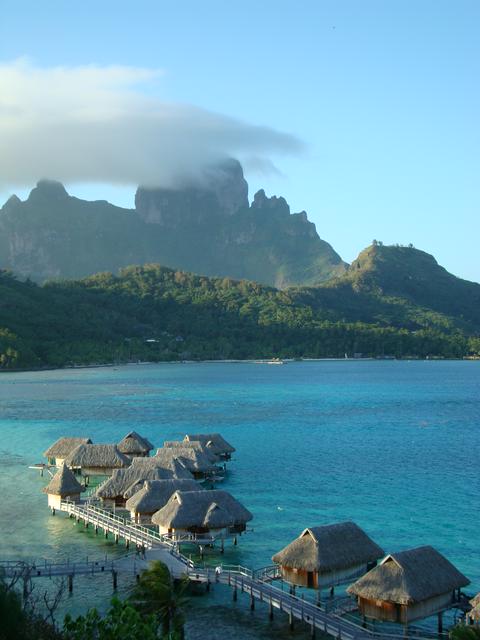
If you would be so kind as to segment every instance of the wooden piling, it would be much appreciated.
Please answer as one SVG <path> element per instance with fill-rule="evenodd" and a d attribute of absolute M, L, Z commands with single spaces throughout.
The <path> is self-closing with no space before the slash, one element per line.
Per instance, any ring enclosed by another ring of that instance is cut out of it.
<path fill-rule="evenodd" d="M 441 634 L 443 633 L 443 613 L 441 610 L 438 614 L 438 633 Z"/>
<path fill-rule="evenodd" d="M 294 630 L 294 618 L 292 613 L 290 610 L 289 617 L 289 630 L 292 631 Z"/>
<path fill-rule="evenodd" d="M 68 577 L 68 589 L 69 593 L 72 593 L 73 591 L 73 574 L 69 574 Z"/>
<path fill-rule="evenodd" d="M 274 617 L 274 614 L 272 600 L 272 599 L 270 595 L 269 610 L 269 620 L 272 621 L 273 621 Z"/>
<path fill-rule="evenodd" d="M 113 590 L 117 590 L 117 571 L 113 570 L 112 573 Z"/>

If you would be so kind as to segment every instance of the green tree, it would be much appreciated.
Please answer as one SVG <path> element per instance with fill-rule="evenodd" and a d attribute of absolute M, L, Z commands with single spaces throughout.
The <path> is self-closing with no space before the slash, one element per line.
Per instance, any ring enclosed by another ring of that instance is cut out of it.
<path fill-rule="evenodd" d="M 158 638 L 157 632 L 158 624 L 154 615 L 143 616 L 129 603 L 120 601 L 117 597 L 111 600 L 111 607 L 103 618 L 95 608 L 89 610 L 85 616 L 80 616 L 75 619 L 67 615 L 64 622 L 63 637 L 69 640 L 154 640 Z"/>
<path fill-rule="evenodd" d="M 61 636 L 52 625 L 39 615 L 34 612 L 31 607 L 31 602 L 27 599 L 22 599 L 16 590 L 13 585 L 7 584 L 0 575 L 0 640 L 60 640 Z"/>
<path fill-rule="evenodd" d="M 184 624 L 185 620 L 183 611 L 188 601 L 186 594 L 189 581 L 186 577 L 178 581 L 174 581 L 166 565 L 159 561 L 154 561 L 150 567 L 141 574 L 139 581 L 132 596 L 132 602 L 142 613 L 155 615 L 162 628 L 162 632 L 165 637 L 175 639 L 184 639 Z"/>
<path fill-rule="evenodd" d="M 468 626 L 464 624 L 459 624 L 452 629 L 449 634 L 451 640 L 480 640 L 480 627 L 476 626 Z"/>

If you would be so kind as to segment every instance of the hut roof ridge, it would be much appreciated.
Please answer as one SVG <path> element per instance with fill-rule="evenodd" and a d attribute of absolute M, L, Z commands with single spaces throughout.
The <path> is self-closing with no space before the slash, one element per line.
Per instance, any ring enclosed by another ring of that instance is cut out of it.
<path fill-rule="evenodd" d="M 209 457 L 205 453 L 188 446 L 183 447 L 167 447 L 159 448 L 153 458 L 166 459 L 164 460 L 178 459 L 183 465 L 185 467 L 191 471 L 206 472 L 214 471 L 216 468 Z"/>
<path fill-rule="evenodd" d="M 108 478 L 100 485 L 96 488 L 95 496 L 101 498 L 114 498 L 120 496 L 124 496 L 138 485 L 148 479 L 157 480 L 164 479 L 173 477 L 171 471 L 152 466 L 132 465 L 125 469 L 118 469 L 113 472 L 112 476 Z M 133 489 L 133 493 L 137 492 Z"/>
<path fill-rule="evenodd" d="M 300 535 L 283 549 L 273 556 L 273 561 L 284 566 L 312 571 L 325 572 L 344 569 L 377 560 L 383 556 L 384 552 L 359 526 L 352 522 L 348 521 L 339 523 L 305 528 Z"/>
<path fill-rule="evenodd" d="M 91 444 L 92 442 L 88 437 L 72 437 L 61 437 L 54 442 L 44 453 L 44 457 L 50 458 L 53 457 L 64 458 L 70 454 L 75 448 L 82 444 Z"/>
<path fill-rule="evenodd" d="M 213 504 L 217 505 L 221 513 L 215 517 L 215 527 L 231 526 L 247 522 L 253 518 L 252 514 L 228 492 L 221 490 L 212 490 L 196 492 L 178 490 L 171 497 L 165 506 L 154 514 L 151 522 L 164 526 L 179 528 L 187 528 L 191 526 L 200 526 L 204 524 L 208 513 L 213 517 L 211 508 Z"/>
<path fill-rule="evenodd" d="M 129 466 L 131 462 L 129 458 L 119 451 L 116 444 L 81 444 L 70 453 L 65 460 L 66 465 L 75 467 L 124 468 Z"/>
<path fill-rule="evenodd" d="M 154 447 L 152 443 L 146 438 L 142 436 L 135 431 L 131 431 L 124 436 L 124 437 L 117 445 L 118 449 L 123 453 L 133 453 L 140 452 L 147 453 L 151 451 Z"/>
<path fill-rule="evenodd" d="M 211 445 L 217 453 L 235 453 L 235 448 L 231 444 L 226 441 L 220 433 L 209 433 L 207 434 L 186 434 L 184 438 L 185 441 L 204 441 L 207 445 Z"/>
<path fill-rule="evenodd" d="M 149 479 L 144 482 L 142 487 L 127 500 L 126 505 L 127 509 L 141 513 L 153 513 L 157 511 L 165 505 L 173 494 L 178 490 L 187 491 L 205 491 L 195 480 L 185 479 Z"/>
<path fill-rule="evenodd" d="M 71 495 L 79 494 L 81 492 L 85 491 L 85 489 L 78 481 L 71 470 L 66 465 L 62 465 L 50 481 L 47 486 L 43 488 L 43 492 L 48 494 L 57 495 L 64 497 Z"/>
<path fill-rule="evenodd" d="M 468 585 L 470 582 L 452 563 L 433 547 L 428 545 L 390 554 L 378 565 L 348 588 L 349 593 L 366 598 L 384 600 L 401 604 L 409 604 L 427 599 Z"/>

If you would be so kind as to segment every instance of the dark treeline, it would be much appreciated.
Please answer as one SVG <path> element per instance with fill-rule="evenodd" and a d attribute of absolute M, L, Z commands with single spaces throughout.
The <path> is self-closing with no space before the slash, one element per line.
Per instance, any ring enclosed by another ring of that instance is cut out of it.
<path fill-rule="evenodd" d="M 80 281 L 64 281 L 38 286 L 30 282 L 21 282 L 5 271 L 0 277 L 0 367 L 5 368 L 55 367 L 78 364 L 191 359 L 208 359 L 290 357 L 341 357 L 360 353 L 366 356 L 462 357 L 480 351 L 480 338 L 470 335 L 448 320 L 433 314 L 434 322 L 429 323 L 428 312 L 409 306 L 408 326 L 402 326 L 403 313 L 396 319 L 394 314 L 358 320 L 355 316 L 345 317 L 345 297 L 339 292 L 338 312 L 330 304 L 327 311 L 321 304 L 322 293 L 320 289 L 280 291 L 251 282 L 209 278 L 172 270 L 156 265 L 125 268 L 118 277 L 108 273 L 99 274 Z"/>

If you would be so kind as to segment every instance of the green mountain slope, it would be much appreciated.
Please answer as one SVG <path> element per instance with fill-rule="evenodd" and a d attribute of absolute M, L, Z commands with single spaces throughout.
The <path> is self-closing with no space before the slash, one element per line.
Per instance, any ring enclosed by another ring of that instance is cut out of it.
<path fill-rule="evenodd" d="M 461 330 L 471 334 L 480 332 L 480 285 L 455 277 L 438 264 L 433 256 L 412 247 L 373 245 L 362 251 L 343 276 L 331 280 L 317 287 L 300 289 L 295 296 L 297 303 L 309 305 L 333 318 L 353 322 L 359 321 L 387 326 L 402 327 L 411 330 L 423 328 L 436 328 L 443 331 Z"/>
<path fill-rule="evenodd" d="M 40 282 L 53 278 L 81 278 L 105 270 L 115 272 L 131 264 L 160 263 L 170 267 L 208 275 L 250 279 L 281 288 L 297 284 L 314 284 L 345 272 L 346 265 L 328 243 L 320 239 L 313 224 L 309 222 L 305 213 L 292 214 L 284 198 L 267 198 L 262 190 L 257 193 L 251 206 L 248 200 L 248 188 L 239 162 L 229 161 L 210 170 L 201 182 L 195 185 L 183 185 L 175 189 L 138 189 L 135 200 L 135 210 L 123 209 L 103 201 L 89 202 L 69 196 L 61 184 L 42 180 L 24 203 L 13 195 L 0 211 L 0 267 Z"/>
<path fill-rule="evenodd" d="M 320 305 L 321 293 L 332 294 L 336 287 L 278 290 L 252 282 L 202 277 L 153 264 L 124 269 L 118 277 L 105 272 L 83 280 L 52 283 L 41 286 L 28 282 L 20 282 L 7 273 L 0 274 L 0 366 L 6 368 L 146 360 L 294 357 L 339 357 L 360 352 L 367 356 L 397 355 L 460 357 L 480 350 L 480 339 L 468 335 L 453 325 L 420 327 L 387 326 L 387 322 L 343 321 L 344 310 Z"/>

